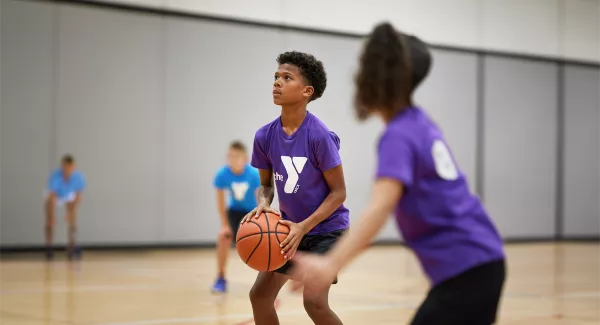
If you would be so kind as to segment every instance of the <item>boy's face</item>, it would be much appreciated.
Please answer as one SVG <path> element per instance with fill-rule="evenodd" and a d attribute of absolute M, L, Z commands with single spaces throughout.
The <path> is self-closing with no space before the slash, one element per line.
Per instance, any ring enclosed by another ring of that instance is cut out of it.
<path fill-rule="evenodd" d="M 294 104 L 303 101 L 309 101 L 314 91 L 313 87 L 307 85 L 305 80 L 300 71 L 296 66 L 288 64 L 281 64 L 275 74 L 275 81 L 273 85 L 273 103 L 280 106 Z"/>
<path fill-rule="evenodd" d="M 62 163 L 62 171 L 64 176 L 68 178 L 69 177 L 70 177 L 73 172 L 75 169 L 75 168 L 74 164 L 70 163 Z"/>
<path fill-rule="evenodd" d="M 245 152 L 241 150 L 237 149 L 230 149 L 228 153 L 227 160 L 228 158 L 228 164 L 231 169 L 237 172 L 238 172 L 242 171 L 247 163 L 247 157 Z"/>

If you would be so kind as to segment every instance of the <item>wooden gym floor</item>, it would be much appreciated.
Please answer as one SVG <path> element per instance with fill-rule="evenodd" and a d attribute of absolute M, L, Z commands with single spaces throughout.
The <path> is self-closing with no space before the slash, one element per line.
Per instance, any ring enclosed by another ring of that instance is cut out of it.
<path fill-rule="evenodd" d="M 215 263 L 214 250 L 188 250 L 85 252 L 83 261 L 70 263 L 59 255 L 55 261 L 47 263 L 32 254 L 5 258 L 0 263 L 0 325 L 63 325 L 67 324 L 114 325 L 229 324 L 235 325 L 252 324 L 248 293 L 256 274 L 240 262 L 234 250 L 231 251 L 229 272 L 230 292 L 222 297 L 209 294 L 209 287 L 214 279 Z M 509 258 L 508 278 L 498 324 L 551 325 L 600 324 L 600 246 L 596 243 L 563 243 L 559 244 L 511 244 L 506 247 Z M 412 254 L 404 248 L 395 246 L 382 246 L 371 249 L 340 277 L 340 282 L 332 289 L 330 299 L 332 307 L 346 324 L 406 324 L 426 292 L 427 284 Z M 290 294 L 288 288 L 284 287 L 276 304 L 282 324 L 312 324 L 304 311 L 300 296 Z"/>

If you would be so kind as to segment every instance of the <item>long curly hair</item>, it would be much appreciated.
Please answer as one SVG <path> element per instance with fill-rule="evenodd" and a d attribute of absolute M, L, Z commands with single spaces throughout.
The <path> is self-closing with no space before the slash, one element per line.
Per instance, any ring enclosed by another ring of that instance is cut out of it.
<path fill-rule="evenodd" d="M 365 120 L 372 112 L 379 111 L 389 118 L 412 104 L 412 72 L 410 52 L 406 37 L 396 31 L 390 23 L 385 22 L 377 25 L 368 38 L 362 52 L 359 62 L 359 68 L 355 78 L 355 98 L 354 102 L 356 115 L 359 120 Z"/>

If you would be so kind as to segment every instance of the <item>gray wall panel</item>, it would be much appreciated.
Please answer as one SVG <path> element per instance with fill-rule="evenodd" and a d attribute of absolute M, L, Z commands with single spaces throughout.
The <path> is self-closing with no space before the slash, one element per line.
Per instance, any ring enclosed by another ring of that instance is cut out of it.
<path fill-rule="evenodd" d="M 88 187 L 82 202 L 80 214 L 79 239 L 84 242 L 105 243 L 140 242 L 154 242 L 159 238 L 162 171 L 159 164 L 159 157 L 162 152 L 162 137 L 161 38 L 162 20 L 158 16 L 134 14 L 111 10 L 103 10 L 67 5 L 60 5 L 60 38 L 58 108 L 56 119 L 57 149 L 55 160 L 64 152 L 70 152 L 78 159 L 80 168 L 87 177 Z"/>
<path fill-rule="evenodd" d="M 232 140 L 239 139 L 246 144 L 251 154 L 254 133 L 258 128 L 276 118 L 280 109 L 273 105 L 271 93 L 274 73 L 277 67 L 275 59 L 282 47 L 281 34 L 276 30 L 180 19 L 167 19 L 166 99 L 165 110 L 166 131 L 165 191 L 164 219 L 161 228 L 161 240 L 171 242 L 206 242 L 215 240 L 220 224 L 212 182 L 217 169 L 224 164 L 228 145 Z"/>
<path fill-rule="evenodd" d="M 475 191 L 477 168 L 477 94 L 478 88 L 477 81 L 477 56 L 474 54 L 433 51 L 434 60 L 432 70 L 429 77 L 418 90 L 415 97 L 417 105 L 424 107 L 443 131 L 459 167 L 467 177 L 471 190 Z"/>
<path fill-rule="evenodd" d="M 293 49 L 312 53 L 324 63 L 328 73 L 328 86 L 324 96 L 308 107 L 340 136 L 348 193 L 347 204 L 355 220 L 368 202 L 376 160 L 375 144 L 383 126 L 376 118 L 359 125 L 352 112 L 353 80 L 362 40 L 265 28 L 72 5 L 27 1 L 2 0 L 2 92 L 0 118 L 1 245 L 37 245 L 43 243 L 42 191 L 50 170 L 57 167 L 62 153 L 73 153 L 89 182 L 80 213 L 80 240 L 88 244 L 213 242 L 220 225 L 212 183 L 216 170 L 224 164 L 228 143 L 239 138 L 250 148 L 256 129 L 279 116 L 279 108 L 272 104 L 271 89 L 278 53 Z M 486 206 L 506 238 L 554 236 L 557 154 L 557 66 L 550 63 L 490 57 L 485 62 L 484 194 Z M 598 70 L 568 66 L 565 73 L 564 222 L 565 236 L 598 235 L 599 219 L 600 112 Z M 477 58 L 474 54 L 434 51 L 434 66 L 429 78 L 416 94 L 416 102 L 426 110 L 441 127 L 460 166 L 474 190 L 477 176 Z M 392 218 L 378 239 L 398 239 Z M 56 241 L 66 241 L 61 211 Z"/>
<path fill-rule="evenodd" d="M 564 174 L 563 172 L 564 192 L 563 213 L 564 219 L 563 229 L 566 236 L 600 236 L 600 95 L 600 70 L 596 68 L 571 66 L 565 66 L 565 92 L 564 97 L 565 109 Z"/>
<path fill-rule="evenodd" d="M 2 177 L 0 187 L 1 203 L 0 212 L 1 243 L 14 245 L 25 244 L 40 244 L 44 242 L 43 233 L 44 222 L 43 207 L 43 192 L 48 174 L 52 166 L 51 162 L 53 105 L 54 53 L 53 47 L 54 5 L 50 4 L 8 0 L 2 0 L 1 19 L 1 75 L 0 148 L 2 160 L 0 164 Z M 59 232 L 57 240 L 65 239 Z"/>
<path fill-rule="evenodd" d="M 557 137 L 557 65 L 550 63 L 529 61 L 492 57 L 485 57 L 485 104 L 484 197 L 487 207 L 503 235 L 510 238 L 527 237 L 543 237 L 554 236 L 556 187 Z"/>

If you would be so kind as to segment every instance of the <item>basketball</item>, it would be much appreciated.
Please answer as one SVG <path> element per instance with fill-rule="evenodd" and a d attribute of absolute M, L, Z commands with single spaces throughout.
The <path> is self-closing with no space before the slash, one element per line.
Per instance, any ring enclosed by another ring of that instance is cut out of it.
<path fill-rule="evenodd" d="M 263 213 L 257 218 L 252 218 L 247 223 L 241 224 L 236 237 L 236 245 L 237 251 L 242 261 L 255 270 L 263 272 L 273 271 L 283 266 L 286 262 L 284 256 L 281 252 L 280 243 L 284 241 L 289 232 L 289 227 L 278 222 L 282 217 L 271 213 Z"/>

